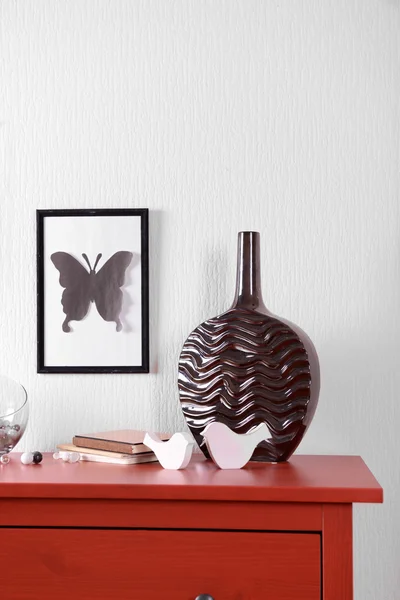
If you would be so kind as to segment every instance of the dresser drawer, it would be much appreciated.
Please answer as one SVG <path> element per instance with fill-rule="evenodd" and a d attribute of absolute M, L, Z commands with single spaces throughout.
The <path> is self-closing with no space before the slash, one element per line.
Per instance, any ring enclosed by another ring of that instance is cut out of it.
<path fill-rule="evenodd" d="M 320 600 L 321 576 L 320 538 L 318 534 L 211 531 L 68 529 L 1 528 L 0 533 L 0 558 L 3 572 L 1 586 L 2 597 L 17 600 L 27 599 L 76 600 L 194 600 L 199 594 L 209 594 L 216 600 Z"/>

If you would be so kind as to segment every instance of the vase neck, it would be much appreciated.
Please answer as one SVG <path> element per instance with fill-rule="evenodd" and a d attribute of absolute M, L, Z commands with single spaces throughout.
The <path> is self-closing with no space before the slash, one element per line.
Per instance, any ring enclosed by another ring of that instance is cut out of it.
<path fill-rule="evenodd" d="M 247 232 L 239 232 L 238 237 L 237 260 L 237 266 L 236 287 L 235 296 L 232 308 L 240 307 L 255 310 L 262 312 L 267 312 L 262 298 L 260 268 L 260 234 L 257 232 L 245 231 Z"/>

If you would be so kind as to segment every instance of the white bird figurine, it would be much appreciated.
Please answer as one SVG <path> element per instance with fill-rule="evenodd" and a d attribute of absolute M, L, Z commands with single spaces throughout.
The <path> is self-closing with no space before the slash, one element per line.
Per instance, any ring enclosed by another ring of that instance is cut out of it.
<path fill-rule="evenodd" d="M 164 469 L 176 470 L 183 469 L 187 466 L 191 458 L 194 446 L 194 438 L 188 433 L 175 433 L 168 441 L 163 441 L 154 433 L 147 432 L 144 438 L 143 443 L 151 449 Z"/>
<path fill-rule="evenodd" d="M 229 429 L 225 424 L 218 422 L 212 422 L 203 430 L 202 434 L 204 438 L 209 452 L 214 462 L 222 469 L 240 469 L 249 461 L 257 445 L 262 441 L 271 437 L 268 427 L 264 422 L 260 424 L 250 432 L 243 434 L 238 434 Z"/>

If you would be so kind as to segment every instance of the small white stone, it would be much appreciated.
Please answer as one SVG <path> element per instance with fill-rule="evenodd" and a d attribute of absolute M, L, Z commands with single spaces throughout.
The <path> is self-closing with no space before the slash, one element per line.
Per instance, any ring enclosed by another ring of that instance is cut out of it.
<path fill-rule="evenodd" d="M 53 453 L 53 458 L 56 459 L 60 459 L 64 461 L 64 462 L 73 463 L 78 462 L 80 459 L 80 454 L 77 452 L 61 451 Z"/>
<path fill-rule="evenodd" d="M 20 459 L 22 464 L 27 465 L 32 464 L 33 462 L 33 453 L 31 452 L 26 452 L 22 454 Z"/>
<path fill-rule="evenodd" d="M 16 430 L 12 428 L 10 428 L 7 430 L 7 434 L 11 440 L 15 440 L 20 437 L 20 433 L 19 430 Z"/>
<path fill-rule="evenodd" d="M 73 463 L 75 463 L 79 461 L 80 459 L 80 454 L 77 452 L 70 452 L 69 455 L 68 462 Z"/>

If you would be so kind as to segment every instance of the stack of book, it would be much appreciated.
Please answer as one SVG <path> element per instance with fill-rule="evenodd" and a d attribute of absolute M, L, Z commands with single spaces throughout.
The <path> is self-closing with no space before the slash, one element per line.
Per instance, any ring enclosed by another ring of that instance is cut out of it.
<path fill-rule="evenodd" d="M 78 452 L 80 455 L 80 460 L 116 464 L 122 464 L 126 465 L 153 462 L 158 460 L 155 455 L 149 448 L 142 443 L 146 432 L 137 430 L 116 430 L 83 435 L 75 435 L 71 444 L 60 444 L 56 447 L 61 451 Z M 170 434 L 156 434 L 163 440 L 170 439 Z"/>

